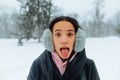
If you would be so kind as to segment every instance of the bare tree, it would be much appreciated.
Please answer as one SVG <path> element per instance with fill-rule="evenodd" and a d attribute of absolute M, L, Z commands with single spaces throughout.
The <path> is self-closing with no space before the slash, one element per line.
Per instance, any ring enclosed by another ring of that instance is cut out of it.
<path fill-rule="evenodd" d="M 120 36 L 120 11 L 118 11 L 114 17 L 116 19 L 114 20 L 115 26 L 115 30 L 116 34 Z"/>
<path fill-rule="evenodd" d="M 13 29 L 12 25 L 12 21 L 11 14 L 5 11 L 4 11 L 3 7 L 0 11 L 1 11 L 0 14 L 1 12 L 0 17 L 0 28 L 1 32 L 0 30 L 1 35 L 0 33 L 1 38 L 11 38 L 12 36 L 12 34 L 10 32 L 11 27 Z"/>
<path fill-rule="evenodd" d="M 90 19 L 88 23 L 89 23 L 89 31 L 90 29 L 89 34 L 91 34 L 91 36 L 96 37 L 101 37 L 105 35 L 104 31 L 105 33 L 105 25 L 104 20 L 103 20 L 105 15 L 104 14 L 102 11 L 104 0 L 95 0 L 94 2 L 94 6 L 95 6 L 93 10 L 90 12 L 93 12 L 91 17 L 91 21 Z"/>
<path fill-rule="evenodd" d="M 3 38 L 15 38 L 18 36 L 16 34 L 18 33 L 17 28 L 16 22 L 16 18 L 18 14 L 19 13 L 15 10 L 17 9 L 13 9 L 6 7 L 2 8 L 4 7 L 0 8 L 0 37 Z M 8 10 L 9 10 L 9 11 L 8 12 Z"/>

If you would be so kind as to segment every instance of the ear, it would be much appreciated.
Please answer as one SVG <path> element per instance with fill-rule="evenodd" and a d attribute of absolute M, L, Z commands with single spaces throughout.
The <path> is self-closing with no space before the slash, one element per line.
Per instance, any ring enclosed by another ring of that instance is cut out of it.
<path fill-rule="evenodd" d="M 86 35 L 84 31 L 79 28 L 78 27 L 78 31 L 76 33 L 76 37 L 75 46 L 74 50 L 77 52 L 81 52 L 85 47 L 86 39 Z"/>
<path fill-rule="evenodd" d="M 52 35 L 51 31 L 48 29 L 46 29 L 43 33 L 41 40 L 41 41 L 46 49 L 51 52 L 55 51 L 54 50 L 53 44 Z"/>

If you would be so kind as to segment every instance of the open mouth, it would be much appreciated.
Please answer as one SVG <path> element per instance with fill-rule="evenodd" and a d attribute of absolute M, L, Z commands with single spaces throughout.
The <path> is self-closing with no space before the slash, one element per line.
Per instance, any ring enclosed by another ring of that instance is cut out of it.
<path fill-rule="evenodd" d="M 69 53 L 69 48 L 67 47 L 62 47 L 61 49 L 60 47 L 61 57 L 66 58 L 68 57 Z"/>

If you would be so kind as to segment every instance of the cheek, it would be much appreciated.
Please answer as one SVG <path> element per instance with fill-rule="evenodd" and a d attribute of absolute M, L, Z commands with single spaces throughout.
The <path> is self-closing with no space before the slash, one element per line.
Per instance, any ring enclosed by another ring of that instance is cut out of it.
<path fill-rule="evenodd" d="M 71 38 L 70 44 L 71 48 L 74 48 L 75 42 L 75 38 L 73 38 L 72 40 Z"/>
<path fill-rule="evenodd" d="M 54 38 L 53 37 L 53 41 L 54 49 L 57 49 L 59 45 L 58 40 Z"/>
<path fill-rule="evenodd" d="M 71 43 L 73 43 L 74 45 L 75 39 L 74 37 L 71 41 Z"/>

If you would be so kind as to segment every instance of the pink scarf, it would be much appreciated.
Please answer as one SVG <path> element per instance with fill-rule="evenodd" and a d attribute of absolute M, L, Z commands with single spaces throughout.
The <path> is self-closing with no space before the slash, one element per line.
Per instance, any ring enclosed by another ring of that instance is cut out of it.
<path fill-rule="evenodd" d="M 67 62 L 68 61 L 63 62 L 57 54 L 58 53 L 54 52 L 52 54 L 52 58 L 54 62 L 59 70 L 62 76 L 64 73 L 66 68 Z M 77 53 L 75 53 L 72 57 L 69 62 L 73 60 L 73 59 Z"/>

